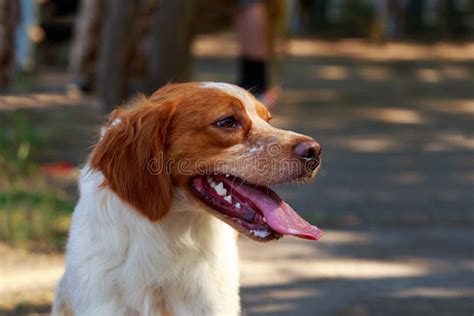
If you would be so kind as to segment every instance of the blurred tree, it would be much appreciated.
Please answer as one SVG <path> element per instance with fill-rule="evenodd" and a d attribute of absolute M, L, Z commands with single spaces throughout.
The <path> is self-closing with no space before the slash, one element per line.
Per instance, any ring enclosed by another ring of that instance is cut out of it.
<path fill-rule="evenodd" d="M 131 58 L 136 43 L 136 29 L 134 21 L 141 1 L 117 0 L 107 0 L 107 13 L 105 17 L 101 41 L 101 48 L 99 52 L 97 80 L 99 93 L 102 95 L 106 113 L 110 111 L 117 105 L 127 96 L 129 72 L 128 62 Z"/>
<path fill-rule="evenodd" d="M 159 9 L 153 19 L 153 26 L 151 30 L 151 51 L 148 76 L 147 77 L 147 90 L 151 92 L 158 87 L 166 85 L 169 81 L 178 82 L 186 81 L 190 79 L 191 65 L 191 46 L 192 40 L 196 32 L 193 26 L 193 22 L 196 16 L 197 4 L 195 0 L 161 1 Z"/>
<path fill-rule="evenodd" d="M 74 39 L 70 50 L 70 69 L 72 76 L 73 87 L 88 92 L 97 88 L 104 104 L 104 111 L 108 112 L 121 102 L 128 94 L 131 79 L 138 73 L 143 77 L 143 72 L 148 68 L 148 57 L 150 45 L 147 44 L 151 26 L 152 17 L 157 8 L 158 0 L 139 0 L 135 1 L 109 0 L 82 0 L 79 15 L 76 23 Z"/>
<path fill-rule="evenodd" d="M 15 63 L 15 31 L 20 19 L 20 0 L 0 0 L 0 88 L 4 88 L 11 82 Z"/>
<path fill-rule="evenodd" d="M 105 14 L 105 6 L 106 0 L 82 0 L 80 6 L 79 13 L 76 21 L 74 38 L 71 45 L 69 60 L 69 65 L 73 83 L 77 85 L 82 91 L 90 91 L 96 79 L 96 69 L 102 26 L 103 28 L 103 17 Z"/>

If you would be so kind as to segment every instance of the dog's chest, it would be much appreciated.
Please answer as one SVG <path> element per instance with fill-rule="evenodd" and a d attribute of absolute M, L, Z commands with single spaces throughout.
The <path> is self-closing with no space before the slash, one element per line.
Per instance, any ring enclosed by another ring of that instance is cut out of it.
<path fill-rule="evenodd" d="M 208 248 L 203 248 L 198 245 L 177 247 L 170 252 L 156 253 L 148 260 L 155 263 L 151 265 L 136 262 L 135 264 L 130 263 L 129 267 L 134 266 L 138 268 L 141 264 L 141 272 L 137 271 L 130 274 L 137 275 L 135 279 L 136 283 L 126 285 L 127 292 L 131 289 L 142 288 L 142 293 L 135 297 L 133 304 L 127 304 L 146 314 L 147 311 L 168 311 L 174 314 L 202 314 L 211 315 L 224 310 L 238 310 L 239 302 L 238 291 L 239 279 L 238 256 L 234 231 L 229 235 L 215 236 L 219 240 L 214 240 L 212 244 L 205 244 Z M 134 293 L 126 293 L 125 297 L 133 297 Z M 140 256 L 133 256 L 135 260 Z"/>

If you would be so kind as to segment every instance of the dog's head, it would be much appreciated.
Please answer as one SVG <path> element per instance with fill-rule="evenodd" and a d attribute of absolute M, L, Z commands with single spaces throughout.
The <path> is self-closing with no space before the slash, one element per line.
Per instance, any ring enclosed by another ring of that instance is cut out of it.
<path fill-rule="evenodd" d="M 131 108 L 117 110 L 112 113 L 104 135 L 92 153 L 90 161 L 92 168 L 100 170 L 105 178 L 104 184 L 151 221 L 156 221 L 166 215 L 172 204 L 174 189 L 178 187 L 209 212 L 250 238 L 261 241 L 275 239 L 287 234 L 310 239 L 319 239 L 322 232 L 302 219 L 267 186 L 284 182 L 309 180 L 315 176 L 320 166 L 320 146 L 310 137 L 272 127 L 269 123 L 271 116 L 267 109 L 248 92 L 234 85 L 219 83 L 187 83 L 169 85 L 156 91 L 150 98 L 140 97 Z"/>

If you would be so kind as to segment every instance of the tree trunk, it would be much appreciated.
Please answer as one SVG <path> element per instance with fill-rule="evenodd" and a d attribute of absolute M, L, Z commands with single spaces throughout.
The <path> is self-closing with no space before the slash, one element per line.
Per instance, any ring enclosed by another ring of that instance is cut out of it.
<path fill-rule="evenodd" d="M 191 53 L 191 45 L 194 34 L 192 24 L 195 14 L 197 6 L 195 0 L 174 0 L 172 1 L 160 1 L 158 9 L 153 20 L 151 32 L 151 53 L 148 71 L 146 90 L 150 93 L 170 82 L 181 82 L 190 80 L 191 66 L 192 62 Z"/>
<path fill-rule="evenodd" d="M 104 112 L 108 113 L 116 106 L 120 105 L 123 100 L 127 96 L 129 71 L 128 66 L 129 55 L 133 52 L 133 48 L 136 43 L 134 39 L 135 28 L 134 27 L 134 18 L 141 1 L 119 0 L 108 0 L 106 10 L 107 13 L 104 22 L 104 28 L 102 34 L 101 48 L 99 54 L 99 61 L 97 67 L 98 90 L 102 98 L 104 108 Z"/>

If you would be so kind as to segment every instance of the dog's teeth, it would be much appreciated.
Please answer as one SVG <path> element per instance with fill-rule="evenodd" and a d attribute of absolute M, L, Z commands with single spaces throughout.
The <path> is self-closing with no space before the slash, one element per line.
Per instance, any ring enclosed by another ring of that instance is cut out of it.
<path fill-rule="evenodd" d="M 228 203 L 232 203 L 232 196 L 230 195 L 228 195 L 224 197 L 224 201 L 225 199 Z"/>
<path fill-rule="evenodd" d="M 241 208 L 241 204 L 240 203 L 236 203 L 235 206 L 238 210 L 239 209 Z"/>
<path fill-rule="evenodd" d="M 218 183 L 214 188 L 214 189 L 218 194 L 218 195 L 222 196 L 226 196 L 227 194 L 227 189 L 225 189 L 222 182 Z"/>
<path fill-rule="evenodd" d="M 269 234 L 269 232 L 267 231 L 255 230 L 251 230 L 250 233 L 257 237 L 264 238 L 266 238 Z"/>
<path fill-rule="evenodd" d="M 225 177 L 229 177 L 229 174 L 226 174 Z"/>
<path fill-rule="evenodd" d="M 265 218 L 266 217 L 263 217 L 263 221 L 266 223 L 267 222 Z"/>

